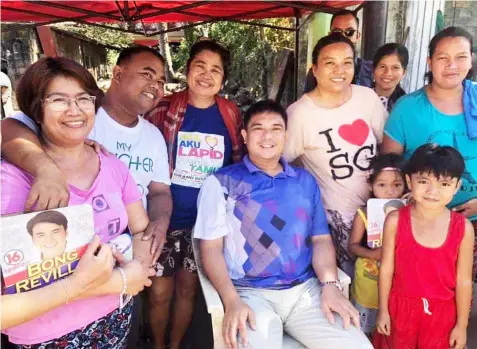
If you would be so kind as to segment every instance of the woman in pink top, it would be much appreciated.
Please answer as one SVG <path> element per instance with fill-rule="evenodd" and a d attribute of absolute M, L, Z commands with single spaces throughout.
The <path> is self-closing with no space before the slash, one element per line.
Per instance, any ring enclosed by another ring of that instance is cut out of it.
<path fill-rule="evenodd" d="M 112 155 L 98 154 L 84 142 L 94 123 L 94 118 L 102 93 L 91 74 L 79 64 L 69 59 L 59 57 L 41 59 L 30 67 L 25 73 L 17 88 L 17 101 L 22 112 L 31 116 L 38 123 L 45 152 L 53 159 L 66 176 L 70 191 L 69 206 L 90 203 L 94 210 L 95 231 L 101 241 L 104 251 L 108 251 L 106 243 L 122 234 L 128 227 L 133 236 L 134 260 L 126 261 L 119 254 L 115 255 L 122 268 L 115 268 L 110 275 L 92 287 L 81 286 L 81 273 L 65 278 L 46 288 L 34 291 L 47 306 L 2 309 L 2 330 L 18 348 L 125 348 L 130 326 L 132 301 L 120 308 L 120 294 L 134 295 L 152 282 L 147 278 L 155 273 L 151 268 L 150 241 L 142 241 L 140 236 L 149 222 L 141 201 L 141 195 L 126 166 Z M 1 215 L 23 212 L 28 194 L 34 181 L 34 177 L 4 160 L 1 165 Z M 13 302 L 15 297 L 22 297 L 25 302 L 32 300 L 28 292 L 14 295 L 2 295 L 2 305 L 8 301 Z M 108 258 L 101 248 L 98 257 Z M 64 290 L 64 297 L 58 297 L 62 286 Z"/>

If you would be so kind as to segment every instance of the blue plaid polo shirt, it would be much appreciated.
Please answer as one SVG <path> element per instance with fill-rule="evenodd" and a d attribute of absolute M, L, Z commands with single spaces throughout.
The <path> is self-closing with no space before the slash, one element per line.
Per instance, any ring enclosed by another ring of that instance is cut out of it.
<path fill-rule="evenodd" d="M 284 159 L 279 160 L 283 166 L 283 171 L 273 177 L 258 169 L 246 155 L 242 162 L 220 169 L 205 180 L 200 191 L 198 202 L 198 216 L 194 231 L 194 238 L 209 240 L 224 238 L 224 255 L 230 276 L 235 286 L 271 289 L 286 289 L 302 283 L 315 276 L 312 266 L 312 237 L 329 233 L 327 222 L 319 188 L 313 176 L 304 169 L 291 167 Z"/>

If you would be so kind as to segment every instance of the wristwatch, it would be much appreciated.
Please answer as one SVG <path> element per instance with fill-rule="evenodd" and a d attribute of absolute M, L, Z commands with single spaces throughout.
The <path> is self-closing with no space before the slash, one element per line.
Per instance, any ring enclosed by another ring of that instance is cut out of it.
<path fill-rule="evenodd" d="M 320 287 L 323 289 L 325 286 L 332 285 L 336 287 L 337 287 L 340 292 L 343 292 L 344 288 L 342 285 L 340 280 L 338 279 L 335 280 L 322 282 L 322 284 L 320 281 Z"/>

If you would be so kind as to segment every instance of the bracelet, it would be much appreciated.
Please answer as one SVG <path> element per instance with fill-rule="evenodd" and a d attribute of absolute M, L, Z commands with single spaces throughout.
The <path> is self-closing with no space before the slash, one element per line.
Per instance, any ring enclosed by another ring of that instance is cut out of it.
<path fill-rule="evenodd" d="M 125 272 L 124 272 L 123 268 L 119 267 L 117 269 L 120 273 L 123 283 L 123 287 L 119 297 L 119 306 L 120 310 L 122 310 L 124 306 L 124 301 L 123 297 L 126 292 L 127 288 L 127 284 Z"/>
<path fill-rule="evenodd" d="M 320 284 L 321 289 L 320 293 L 322 292 L 324 287 L 329 285 L 333 285 L 334 286 L 341 292 L 343 292 L 344 289 L 342 285 L 341 286 L 341 281 L 338 279 L 330 281 L 326 281 Z"/>
<path fill-rule="evenodd" d="M 63 279 L 63 282 L 62 282 L 65 292 L 66 300 L 65 304 L 68 304 L 69 302 L 69 294 L 68 290 L 67 279 Z"/>

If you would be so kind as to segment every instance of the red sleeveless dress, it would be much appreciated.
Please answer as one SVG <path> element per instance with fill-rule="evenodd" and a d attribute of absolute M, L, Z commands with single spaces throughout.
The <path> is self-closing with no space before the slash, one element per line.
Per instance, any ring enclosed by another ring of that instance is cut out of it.
<path fill-rule="evenodd" d="M 376 349 L 448 349 L 450 333 L 455 325 L 456 321 L 456 310 L 455 295 L 458 251 L 465 232 L 465 216 L 452 211 L 447 237 L 442 245 L 436 248 L 431 248 L 420 245 L 413 236 L 411 224 L 411 206 L 406 206 L 400 210 L 396 237 L 394 277 L 388 304 L 391 320 L 391 336 L 376 335 L 373 341 Z"/>

